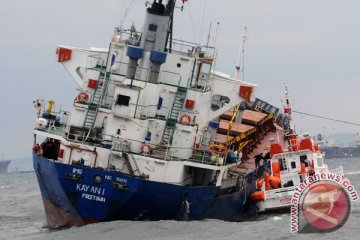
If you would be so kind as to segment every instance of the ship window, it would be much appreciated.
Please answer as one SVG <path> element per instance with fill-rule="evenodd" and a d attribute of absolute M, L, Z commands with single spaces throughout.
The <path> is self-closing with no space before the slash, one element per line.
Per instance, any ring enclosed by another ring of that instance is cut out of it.
<path fill-rule="evenodd" d="M 280 171 L 288 170 L 286 162 L 286 159 L 284 158 L 280 158 L 282 159 L 278 159 L 278 160 L 280 167 Z"/>
<path fill-rule="evenodd" d="M 283 163 L 283 170 L 288 170 L 287 163 L 285 158 L 282 159 Z"/>
<path fill-rule="evenodd" d="M 157 25 L 155 24 L 149 24 L 149 28 L 148 29 L 149 31 L 153 31 L 156 32 L 157 30 Z"/>
<path fill-rule="evenodd" d="M 305 163 L 305 167 L 308 167 L 308 164 L 307 155 L 301 155 L 300 158 L 300 163 Z"/>
<path fill-rule="evenodd" d="M 116 104 L 119 105 L 129 106 L 130 96 L 121 95 L 119 94 L 116 101 Z"/>
<path fill-rule="evenodd" d="M 163 102 L 163 98 L 161 97 L 160 96 L 158 102 L 157 106 L 157 110 L 160 110 L 162 107 Z"/>
<path fill-rule="evenodd" d="M 292 161 L 291 164 L 291 168 L 294 169 L 296 168 L 296 162 Z"/>

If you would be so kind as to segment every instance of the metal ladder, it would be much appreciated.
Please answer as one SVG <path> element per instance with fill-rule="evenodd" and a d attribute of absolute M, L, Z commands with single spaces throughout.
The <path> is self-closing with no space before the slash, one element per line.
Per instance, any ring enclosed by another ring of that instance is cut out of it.
<path fill-rule="evenodd" d="M 184 102 L 187 92 L 187 88 L 183 87 L 178 87 L 177 90 L 174 101 L 172 106 L 171 111 L 166 121 L 166 125 L 164 129 L 163 136 L 163 140 L 167 143 L 172 144 L 173 137 L 176 126 L 177 120 L 179 116 L 179 113 L 181 113 Z"/>
<path fill-rule="evenodd" d="M 134 174 L 132 175 L 140 176 L 140 171 L 135 159 L 133 155 L 129 155 L 132 157 L 132 159 L 131 159 L 134 165 L 134 169 L 130 161 L 130 159 L 128 154 L 123 152 L 122 155 L 125 161 L 124 161 L 129 171 L 129 174 Z"/>
<path fill-rule="evenodd" d="M 88 105 L 88 107 L 83 126 L 83 128 L 89 129 L 89 133 L 90 133 L 94 126 L 99 107 L 100 107 L 102 103 L 102 99 L 106 90 L 106 87 L 110 78 L 107 74 L 106 72 L 102 74 L 104 65 L 102 64 L 100 69 L 99 76 L 95 90 L 90 102 Z"/>

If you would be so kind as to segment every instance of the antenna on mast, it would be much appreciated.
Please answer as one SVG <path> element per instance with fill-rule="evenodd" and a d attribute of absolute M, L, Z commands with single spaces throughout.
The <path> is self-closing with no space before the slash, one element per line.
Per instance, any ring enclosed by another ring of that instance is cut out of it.
<path fill-rule="evenodd" d="M 132 1 L 127 4 L 127 5 L 122 8 L 124 10 L 121 12 L 120 19 L 120 23 L 119 27 L 116 28 L 115 31 L 118 32 L 120 37 L 122 37 L 122 33 L 124 29 L 124 24 L 128 14 L 133 7 L 134 3 L 134 1 Z M 146 0 L 145 7 L 148 3 Z M 125 6 L 125 3 L 124 4 Z"/>
<path fill-rule="evenodd" d="M 214 46 L 217 50 L 217 43 L 218 37 L 219 27 L 220 23 L 218 21 L 217 23 L 216 30 L 214 42 Z M 216 51 L 214 51 L 214 54 L 216 54 Z M 215 57 L 214 55 L 213 57 Z"/>
<path fill-rule="evenodd" d="M 169 26 L 167 30 L 166 40 L 165 44 L 165 48 L 164 51 L 167 52 L 171 53 L 172 52 L 173 36 L 173 31 L 174 15 L 174 11 L 176 7 L 176 0 L 168 0 L 166 7 L 167 10 L 170 15 Z M 185 2 L 187 2 L 187 0 L 182 0 L 182 6 L 180 7 L 181 11 L 183 11 Z"/>
<path fill-rule="evenodd" d="M 285 91 L 284 94 L 285 98 L 284 109 L 284 113 L 289 119 L 289 129 L 287 129 L 291 131 L 295 130 L 295 128 L 292 119 L 292 110 L 290 101 L 289 97 L 289 93 L 288 88 L 286 82 L 284 82 Z"/>
<path fill-rule="evenodd" d="M 241 80 L 244 80 L 244 68 L 245 62 L 244 64 L 245 48 L 245 43 L 247 40 L 247 26 L 245 26 L 244 29 L 244 33 L 242 37 L 242 41 L 241 48 L 238 55 L 237 64 L 235 67 L 236 71 L 235 72 L 235 79 L 240 80 L 240 76 L 242 72 L 243 75 L 243 79 Z"/>
<path fill-rule="evenodd" d="M 207 42 L 206 46 L 208 47 L 209 46 L 210 36 L 211 36 L 212 22 L 210 22 L 210 25 L 208 34 L 207 38 Z"/>

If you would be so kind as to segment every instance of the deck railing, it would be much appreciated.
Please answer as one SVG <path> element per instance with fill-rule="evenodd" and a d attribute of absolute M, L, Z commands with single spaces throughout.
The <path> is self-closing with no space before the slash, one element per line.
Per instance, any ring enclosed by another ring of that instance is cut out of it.
<path fill-rule="evenodd" d="M 333 173 L 340 176 L 344 176 L 343 166 L 340 166 L 334 169 L 329 169 L 329 172 L 332 173 Z"/>
<path fill-rule="evenodd" d="M 88 129 L 75 128 L 75 129 L 61 123 L 56 123 L 54 127 L 44 126 L 36 128 L 37 130 L 60 136 L 69 141 L 77 143 L 91 145 L 91 146 L 107 148 L 113 151 L 117 151 L 133 153 L 168 161 L 189 161 L 197 163 L 219 166 L 230 164 L 226 162 L 229 152 L 208 150 L 208 146 L 203 146 L 201 148 L 188 148 L 176 147 L 166 144 L 149 144 L 151 147 L 151 151 L 145 153 L 138 150 L 133 149 L 132 145 L 138 146 L 144 144 L 144 142 L 133 139 L 127 139 L 112 135 L 99 134 L 97 135 L 88 135 Z M 177 157 L 171 154 L 172 152 L 183 153 L 191 153 L 189 157 Z"/>

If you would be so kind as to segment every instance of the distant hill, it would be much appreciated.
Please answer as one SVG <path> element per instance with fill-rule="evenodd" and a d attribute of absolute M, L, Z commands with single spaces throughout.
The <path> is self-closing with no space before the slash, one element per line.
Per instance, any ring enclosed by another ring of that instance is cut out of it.
<path fill-rule="evenodd" d="M 30 157 L 21 157 L 23 158 L 11 159 L 11 162 L 8 168 L 9 173 L 10 172 L 21 171 L 33 171 L 32 158 Z"/>

